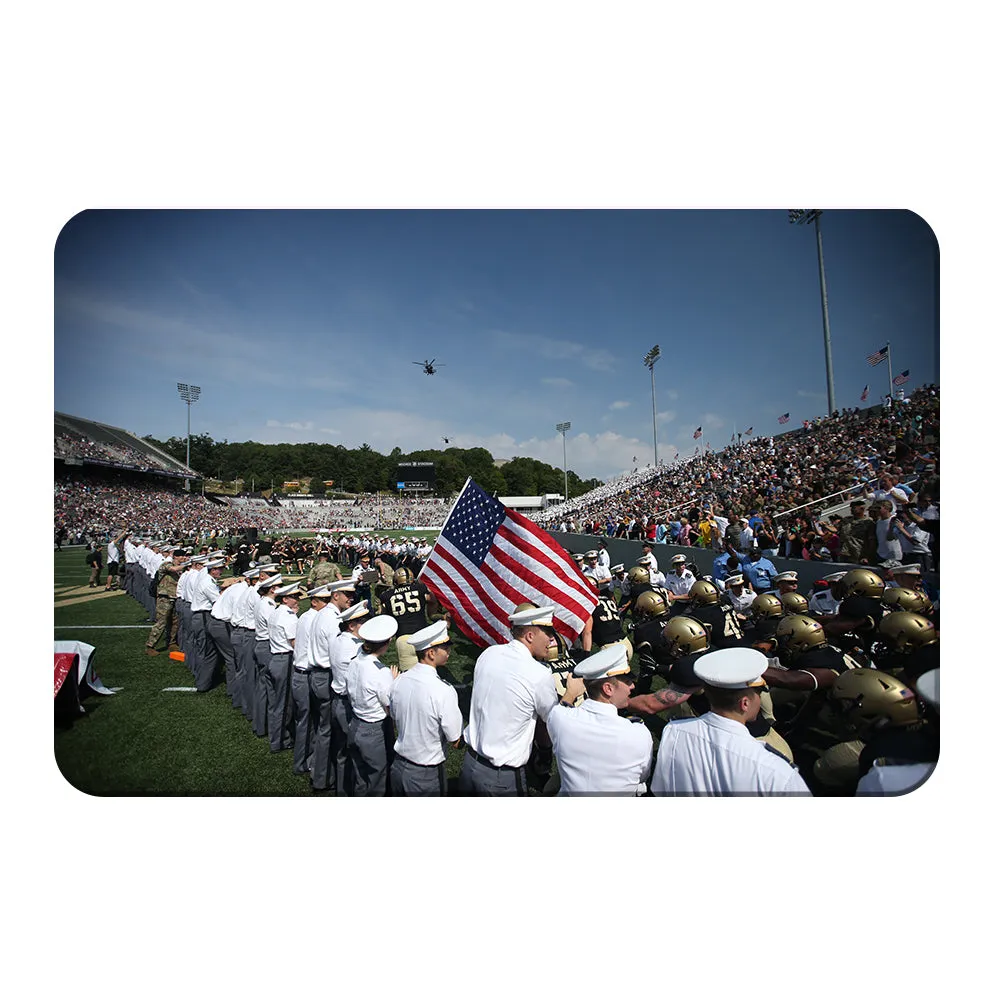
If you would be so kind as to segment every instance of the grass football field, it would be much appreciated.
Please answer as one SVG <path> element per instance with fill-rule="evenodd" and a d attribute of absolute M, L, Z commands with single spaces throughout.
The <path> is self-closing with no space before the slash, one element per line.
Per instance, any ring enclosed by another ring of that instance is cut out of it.
<path fill-rule="evenodd" d="M 150 626 L 145 609 L 121 590 L 105 593 L 103 579 L 98 589 L 87 588 L 89 572 L 83 547 L 54 552 L 54 639 L 83 641 L 95 647 L 93 664 L 105 687 L 121 689 L 112 696 L 90 693 L 82 700 L 87 713 L 55 732 L 55 759 L 65 779 L 82 792 L 95 795 L 316 795 L 307 777 L 292 774 L 292 750 L 271 754 L 267 740 L 255 737 L 243 715 L 232 707 L 223 683 L 207 693 L 164 689 L 195 686 L 187 666 L 162 654 L 151 658 L 143 651 Z M 447 669 L 459 692 L 460 703 L 467 718 L 469 687 L 478 648 L 453 628 L 454 645 Z M 447 763 L 449 790 L 453 790 L 465 751 L 450 748 Z M 395 663 L 395 647 L 391 644 L 383 662 Z"/>

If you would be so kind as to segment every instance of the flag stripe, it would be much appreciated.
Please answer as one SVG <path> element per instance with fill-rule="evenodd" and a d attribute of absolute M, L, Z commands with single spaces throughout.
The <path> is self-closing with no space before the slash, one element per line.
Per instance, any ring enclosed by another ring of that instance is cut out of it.
<path fill-rule="evenodd" d="M 877 365 L 887 358 L 888 354 L 888 344 L 885 347 L 870 355 L 866 359 L 871 366 Z"/>
<path fill-rule="evenodd" d="M 566 558 L 559 559 L 550 550 L 540 549 L 533 543 L 534 539 L 523 538 L 524 529 L 532 536 L 536 536 L 540 533 L 535 525 L 531 523 L 531 529 L 522 528 L 519 532 L 518 527 L 509 525 L 510 517 L 497 534 L 508 540 L 513 546 L 529 554 L 537 562 L 551 570 L 554 575 L 551 581 L 567 594 L 567 597 L 580 603 L 579 599 L 583 598 L 583 603 L 590 601 L 593 595 L 592 589 L 573 560 Z M 589 611 L 583 617 L 589 617 Z"/>
<path fill-rule="evenodd" d="M 499 592 L 505 595 L 512 603 L 511 611 L 518 604 L 528 601 L 540 606 L 548 604 L 554 605 L 553 620 L 553 627 L 572 640 L 581 632 L 586 622 L 587 615 L 581 620 L 578 615 L 570 613 L 549 594 L 536 588 L 532 588 L 529 582 L 521 580 L 522 586 L 520 590 L 512 588 L 499 571 L 502 566 L 488 565 L 493 560 L 492 556 L 480 569 Z"/>
<path fill-rule="evenodd" d="M 591 613 L 560 586 L 557 578 L 553 580 L 553 574 L 547 573 L 543 576 L 516 560 L 498 544 L 497 548 L 481 567 L 495 585 L 505 593 L 503 587 L 511 588 L 504 571 L 508 571 L 512 578 L 527 586 L 540 593 L 552 593 L 552 586 L 556 587 L 560 595 L 560 602 L 557 611 L 564 610 L 581 623 L 580 630 Z M 496 568 L 490 565 L 491 559 L 496 563 Z"/>
<path fill-rule="evenodd" d="M 473 573 L 463 564 L 467 562 L 459 553 L 452 550 L 446 539 L 440 539 L 434 549 L 441 549 L 436 554 L 443 563 L 448 565 L 460 579 L 474 591 L 478 601 L 466 592 L 454 590 L 455 599 L 468 616 L 486 633 L 496 642 L 507 642 L 510 634 L 504 635 L 501 630 L 504 620 L 509 611 L 505 611 L 491 599 L 487 599 L 473 583 Z"/>
<path fill-rule="evenodd" d="M 441 604 L 450 614 L 454 622 L 467 637 L 478 645 L 487 646 L 496 642 L 492 628 L 489 633 L 471 617 L 471 613 L 465 610 L 457 592 L 453 591 L 449 583 L 439 577 L 432 569 L 423 579 L 431 592 L 435 594 Z"/>

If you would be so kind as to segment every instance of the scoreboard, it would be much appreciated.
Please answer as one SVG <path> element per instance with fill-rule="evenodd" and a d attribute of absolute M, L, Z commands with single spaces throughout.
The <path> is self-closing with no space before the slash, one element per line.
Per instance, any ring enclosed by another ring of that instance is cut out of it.
<path fill-rule="evenodd" d="M 435 487 L 435 464 L 431 462 L 407 462 L 397 464 L 394 484 L 396 489 L 412 491 L 432 491 Z"/>

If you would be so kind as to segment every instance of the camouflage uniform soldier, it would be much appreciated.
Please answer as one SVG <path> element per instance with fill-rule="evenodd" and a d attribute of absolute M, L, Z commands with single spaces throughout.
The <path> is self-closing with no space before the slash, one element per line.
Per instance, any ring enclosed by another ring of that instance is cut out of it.
<path fill-rule="evenodd" d="M 157 646 L 166 631 L 169 641 L 168 649 L 179 649 L 177 638 L 179 619 L 174 612 L 177 593 L 177 586 L 184 554 L 182 549 L 174 547 L 171 553 L 171 560 L 162 564 L 158 571 L 156 579 L 156 621 L 150 631 L 146 645 L 146 654 L 152 656 L 158 655 Z"/>
<path fill-rule="evenodd" d="M 875 523 L 871 518 L 865 516 L 865 500 L 854 500 L 850 506 L 850 516 L 842 520 L 838 532 L 840 543 L 839 561 L 843 562 L 872 564 L 877 560 L 877 543 Z"/>
<path fill-rule="evenodd" d="M 305 589 L 315 589 L 333 581 L 342 579 L 342 575 L 337 565 L 330 561 L 330 551 L 324 547 L 318 551 L 318 560 L 309 571 L 304 584 Z"/>

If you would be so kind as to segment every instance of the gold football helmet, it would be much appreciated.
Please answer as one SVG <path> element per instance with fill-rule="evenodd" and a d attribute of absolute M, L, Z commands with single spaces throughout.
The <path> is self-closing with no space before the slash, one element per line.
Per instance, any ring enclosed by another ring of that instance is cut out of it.
<path fill-rule="evenodd" d="M 874 571 L 867 569 L 855 569 L 850 571 L 843 577 L 842 581 L 845 597 L 856 595 L 864 597 L 871 597 L 880 598 L 885 588 L 884 580 Z"/>
<path fill-rule="evenodd" d="M 785 616 L 778 625 L 775 636 L 779 649 L 787 654 L 789 659 L 793 661 L 808 649 L 819 647 L 827 642 L 823 627 L 814 619 L 805 615 L 791 614 Z"/>
<path fill-rule="evenodd" d="M 650 619 L 668 615 L 669 607 L 667 601 L 662 594 L 655 591 L 647 591 L 640 595 L 635 604 L 634 611 L 634 617 L 642 619 Z"/>
<path fill-rule="evenodd" d="M 933 612 L 933 605 L 927 594 L 907 588 L 899 587 L 886 587 L 881 599 L 883 604 L 891 611 L 903 611 L 925 616 Z"/>
<path fill-rule="evenodd" d="M 393 578 L 393 582 L 397 585 L 404 585 L 413 582 L 413 575 L 411 569 L 404 567 L 400 567 L 394 571 Z"/>
<path fill-rule="evenodd" d="M 774 594 L 759 594 L 751 603 L 749 610 L 751 616 L 755 619 L 763 619 L 779 617 L 784 613 L 784 609 L 779 599 Z"/>
<path fill-rule="evenodd" d="M 709 605 L 718 604 L 720 599 L 718 588 L 712 582 L 705 580 L 698 580 L 691 587 L 688 593 L 688 597 L 693 605 Z"/>
<path fill-rule="evenodd" d="M 878 625 L 877 632 L 888 645 L 899 653 L 908 654 L 922 646 L 938 639 L 937 633 L 932 623 L 920 615 L 904 611 L 894 611 L 884 616 Z"/>
<path fill-rule="evenodd" d="M 648 584 L 650 580 L 648 568 L 637 566 L 633 566 L 628 573 L 628 577 L 632 584 Z"/>
<path fill-rule="evenodd" d="M 704 626 L 696 620 L 685 616 L 675 616 L 665 626 L 662 634 L 671 658 L 677 659 L 686 654 L 708 648 L 709 644 L 708 634 Z"/>
<path fill-rule="evenodd" d="M 814 763 L 813 774 L 823 785 L 834 788 L 845 788 L 857 782 L 859 775 L 859 757 L 864 748 L 864 742 L 854 740 L 835 744 L 824 752 Z"/>
<path fill-rule="evenodd" d="M 915 694 L 911 689 L 892 676 L 879 670 L 862 668 L 847 670 L 839 676 L 830 692 L 831 700 L 851 722 L 862 729 L 882 724 L 903 726 L 918 722 L 919 715 Z"/>
<path fill-rule="evenodd" d="M 809 615 L 808 601 L 804 596 L 796 592 L 789 592 L 780 596 L 779 600 L 782 606 L 784 614 L 805 616 Z"/>

